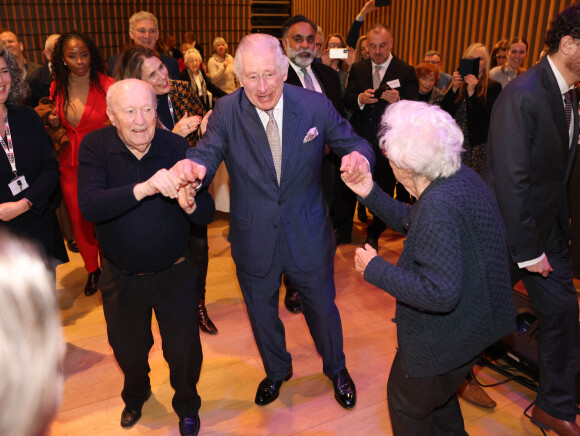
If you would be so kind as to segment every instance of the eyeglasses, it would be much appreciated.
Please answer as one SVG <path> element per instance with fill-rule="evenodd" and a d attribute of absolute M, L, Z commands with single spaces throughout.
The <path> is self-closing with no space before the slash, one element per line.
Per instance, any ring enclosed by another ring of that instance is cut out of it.
<path fill-rule="evenodd" d="M 431 60 L 427 60 L 424 62 L 430 64 L 434 64 L 436 65 L 442 63 L 439 61 Z"/>
<path fill-rule="evenodd" d="M 507 59 L 507 55 L 496 55 L 496 60 L 505 60 Z"/>
<path fill-rule="evenodd" d="M 328 43 L 328 48 L 342 48 L 342 44 L 340 43 L 330 43 L 329 45 Z"/>

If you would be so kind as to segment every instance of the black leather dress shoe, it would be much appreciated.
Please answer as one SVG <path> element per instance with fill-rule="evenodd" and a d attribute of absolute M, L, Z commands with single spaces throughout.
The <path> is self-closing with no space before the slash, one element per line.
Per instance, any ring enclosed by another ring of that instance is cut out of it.
<path fill-rule="evenodd" d="M 200 298 L 198 302 L 198 323 L 201 330 L 207 333 L 212 334 L 217 334 L 218 332 L 217 328 L 209 317 L 205 304 L 205 298 Z"/>
<path fill-rule="evenodd" d="M 270 403 L 276 399 L 279 395 L 279 391 L 281 386 L 283 382 L 289 380 L 293 374 L 292 367 L 285 377 L 281 380 L 277 381 L 273 381 L 268 378 L 263 379 L 259 385 L 258 388 L 255 399 L 255 403 L 262 406 Z"/>
<path fill-rule="evenodd" d="M 343 369 L 343 370 L 336 374 L 333 379 L 334 393 L 335 398 L 340 405 L 345 408 L 349 409 L 355 406 L 356 402 L 356 390 L 355 385 L 348 372 L 347 369 Z"/>
<path fill-rule="evenodd" d="M 91 296 L 96 293 L 98 289 L 97 286 L 98 279 L 100 275 L 101 271 L 98 267 L 94 272 L 90 273 L 89 274 L 86 286 L 85 285 L 84 293 L 86 297 Z"/>
<path fill-rule="evenodd" d="M 300 312 L 301 307 L 300 306 L 300 298 L 299 294 L 297 290 L 287 289 L 286 294 L 284 300 L 285 307 L 292 313 L 296 313 Z"/>
<path fill-rule="evenodd" d="M 378 240 L 373 238 L 367 237 L 366 242 L 365 240 L 365 245 L 368 244 L 378 252 Z M 363 247 L 364 249 L 364 246 Z"/>
<path fill-rule="evenodd" d="M 179 430 L 181 436 L 197 436 L 199 432 L 200 428 L 200 420 L 199 415 L 192 418 L 185 418 L 179 422 Z"/>
<path fill-rule="evenodd" d="M 126 406 L 122 412 L 120 424 L 122 428 L 130 428 L 134 426 L 138 422 L 142 415 L 142 411 L 141 408 L 134 410 L 130 409 Z M 145 399 L 145 403 L 149 399 L 151 395 L 151 391 L 149 391 Z"/>

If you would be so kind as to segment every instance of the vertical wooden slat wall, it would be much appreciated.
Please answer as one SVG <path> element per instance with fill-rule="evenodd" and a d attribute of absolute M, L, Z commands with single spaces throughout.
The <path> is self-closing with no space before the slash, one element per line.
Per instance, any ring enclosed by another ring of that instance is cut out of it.
<path fill-rule="evenodd" d="M 12 28 L 23 40 L 27 58 L 38 63 L 43 61 L 41 53 L 45 38 L 50 34 L 75 29 L 88 33 L 102 50 L 105 59 L 116 53 L 128 41 L 128 18 L 137 10 L 149 10 L 159 18 L 162 37 L 171 32 L 181 41 L 184 32 L 192 30 L 196 33 L 207 58 L 212 52 L 211 44 L 215 36 L 223 36 L 229 44 L 232 54 L 242 37 L 250 32 L 250 0 L 122 0 L 3 0 L 0 4 L 0 27 Z M 535 62 L 542 47 L 546 28 L 554 14 L 572 4 L 576 0 L 392 0 L 392 6 L 381 8 L 368 17 L 363 26 L 364 33 L 373 22 L 380 21 L 389 25 L 393 29 L 394 42 L 393 53 L 412 64 L 418 64 L 426 50 L 437 49 L 443 54 L 443 67 L 447 72 L 455 69 L 463 51 L 471 42 L 480 41 L 490 48 L 500 39 L 521 35 L 530 43 L 530 54 L 526 62 L 528 67 Z M 346 36 L 352 22 L 365 2 L 360 0 L 292 0 L 292 14 L 302 13 L 321 25 L 326 34 L 340 32 Z"/>
<path fill-rule="evenodd" d="M 128 33 L 128 19 L 134 13 L 140 10 L 150 11 L 158 18 L 161 35 L 173 34 L 179 42 L 183 40 L 183 34 L 187 31 L 195 31 L 207 59 L 213 52 L 211 45 L 216 36 L 223 36 L 229 44 L 229 50 L 232 54 L 242 37 L 250 32 L 250 0 L 175 0 L 140 0 L 1 0 L 0 5 L 0 28 L 10 28 L 20 36 L 24 44 L 26 59 L 43 64 L 42 51 L 46 37 L 53 33 L 60 33 L 74 29 L 88 34 L 101 49 L 105 59 L 120 51 L 121 47 L 130 41 Z"/>
<path fill-rule="evenodd" d="M 394 37 L 393 54 L 414 65 L 421 61 L 426 50 L 436 49 L 442 53 L 443 61 L 442 69 L 449 71 L 456 69 L 464 49 L 473 42 L 481 42 L 491 49 L 495 43 L 501 39 L 522 36 L 529 42 L 529 55 L 524 66 L 528 67 L 535 63 L 543 47 L 544 35 L 550 21 L 556 13 L 573 4 L 577 0 L 392 0 L 392 6 L 380 8 L 366 18 L 361 34 L 376 22 L 381 22 L 390 26 Z M 326 35 L 339 32 L 346 36 L 352 23 L 366 0 L 350 1 L 322 0 L 292 0 L 292 14 L 303 14 L 321 26 Z"/>

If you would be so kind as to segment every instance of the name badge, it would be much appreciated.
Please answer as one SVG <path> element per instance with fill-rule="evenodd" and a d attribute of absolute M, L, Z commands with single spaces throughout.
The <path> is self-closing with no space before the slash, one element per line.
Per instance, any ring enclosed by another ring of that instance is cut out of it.
<path fill-rule="evenodd" d="M 12 180 L 8 185 L 14 197 L 29 187 L 25 179 L 25 176 L 19 176 Z"/>
<path fill-rule="evenodd" d="M 386 83 L 393 89 L 401 87 L 400 83 L 401 82 L 397 79 L 389 81 Z"/>

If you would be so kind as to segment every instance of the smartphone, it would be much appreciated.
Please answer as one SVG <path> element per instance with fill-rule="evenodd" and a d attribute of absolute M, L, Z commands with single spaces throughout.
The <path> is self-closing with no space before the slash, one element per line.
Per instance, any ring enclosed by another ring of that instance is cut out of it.
<path fill-rule="evenodd" d="M 387 6 L 391 6 L 391 0 L 375 0 L 375 6 L 378 7 Z"/>
<path fill-rule="evenodd" d="M 479 66 L 480 60 L 479 58 L 471 59 L 462 58 L 459 65 L 458 72 L 463 78 L 467 75 L 472 74 L 476 77 L 480 76 L 479 75 Z"/>
<path fill-rule="evenodd" d="M 381 99 L 380 98 L 384 91 L 393 89 L 386 83 L 382 85 L 374 91 L 374 98 L 379 99 Z"/>
<path fill-rule="evenodd" d="M 346 48 L 333 48 L 329 49 L 329 57 L 332 59 L 347 59 L 348 57 L 348 49 Z"/>

